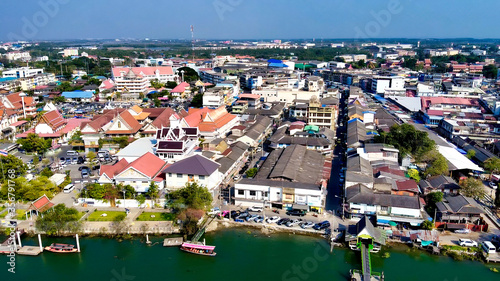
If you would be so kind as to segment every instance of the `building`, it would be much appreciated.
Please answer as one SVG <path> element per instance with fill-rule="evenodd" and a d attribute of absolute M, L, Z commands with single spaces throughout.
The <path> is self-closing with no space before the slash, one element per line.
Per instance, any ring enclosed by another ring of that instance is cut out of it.
<path fill-rule="evenodd" d="M 94 95 L 94 91 L 74 91 L 70 92 L 62 92 L 61 96 L 70 101 L 86 102 L 90 102 L 94 101 L 95 97 Z"/>
<path fill-rule="evenodd" d="M 174 190 L 182 188 L 189 183 L 195 182 L 202 186 L 206 187 L 211 192 L 214 194 L 215 188 L 218 187 L 222 180 L 221 173 L 218 171 L 220 164 L 205 157 L 200 155 L 194 155 L 176 162 L 170 165 L 163 170 L 163 174 L 165 175 L 166 188 L 169 190 Z"/>
<path fill-rule="evenodd" d="M 17 92 L 19 93 L 14 93 L 6 95 L 1 97 L 1 103 L 5 109 L 15 112 L 17 116 L 24 117 L 36 116 L 36 100 L 32 97 L 26 96 L 26 94 L 21 92 Z"/>
<path fill-rule="evenodd" d="M 271 152 L 256 175 L 253 179 L 243 179 L 235 184 L 235 204 L 245 206 L 261 205 L 287 209 L 290 210 L 300 210 L 322 212 L 325 206 L 326 194 L 326 187 L 329 179 L 331 167 L 328 162 L 319 152 L 308 150 L 303 146 L 297 145 L 293 145 L 283 149 L 277 149 Z"/>
<path fill-rule="evenodd" d="M 67 57 L 78 56 L 79 54 L 78 48 L 67 48 L 65 49 L 61 52 L 63 57 Z"/>
<path fill-rule="evenodd" d="M 11 52 L 4 54 L 7 60 L 12 61 L 18 60 L 25 61 L 29 61 L 31 60 L 31 56 L 29 52 L 25 52 L 16 51 L 12 52 Z"/>
<path fill-rule="evenodd" d="M 2 71 L 2 77 L 7 78 L 5 77 L 22 78 L 26 78 L 35 76 L 39 74 L 43 74 L 45 69 L 41 68 L 36 68 L 22 67 L 20 68 L 10 69 Z"/>
<path fill-rule="evenodd" d="M 469 223 L 474 224 L 480 224 L 481 216 L 484 212 L 482 209 L 473 198 L 462 196 L 464 195 L 457 195 L 445 194 L 441 202 L 436 203 L 437 211 L 437 221 L 441 222 L 452 223 L 465 224 Z"/>
<path fill-rule="evenodd" d="M 172 163 L 183 159 L 193 154 L 199 143 L 199 138 L 200 134 L 197 127 L 181 127 L 178 120 L 171 120 L 170 127 L 163 127 L 156 132 L 156 143 L 154 146 L 158 157 L 170 163 Z"/>
<path fill-rule="evenodd" d="M 335 130 L 337 119 L 338 106 L 339 100 L 336 98 L 324 98 L 320 100 L 313 96 L 309 102 L 307 110 L 307 121 L 308 125 L 318 126 L 320 128 L 328 128 L 332 130 Z"/>
<path fill-rule="evenodd" d="M 224 106 L 222 106 L 216 109 L 202 108 L 189 108 L 188 114 L 181 121 L 181 127 L 198 127 L 200 134 L 200 136 L 207 139 L 221 137 L 225 137 L 232 127 L 236 126 L 239 122 L 239 118 L 235 115 L 228 113 Z"/>
<path fill-rule="evenodd" d="M 101 165 L 98 183 L 103 184 L 109 183 L 116 184 L 131 185 L 136 191 L 142 193 L 147 192 L 151 183 L 155 183 L 159 189 L 164 189 L 164 178 L 161 172 L 166 166 L 168 164 L 150 152 L 148 152 L 143 155 L 132 162 L 128 162 L 125 158 L 112 165 Z"/>
<path fill-rule="evenodd" d="M 419 182 L 419 186 L 424 194 L 427 194 L 431 192 L 438 191 L 445 193 L 458 194 L 460 187 L 452 178 L 444 175 L 440 175 L 431 177 L 426 180 L 422 180 Z"/>
<path fill-rule="evenodd" d="M 150 81 L 155 79 L 162 83 L 166 83 L 170 81 L 177 81 L 179 77 L 175 75 L 171 66 L 153 66 L 151 67 L 113 67 L 112 72 L 112 77 L 115 83 L 117 91 L 123 94 L 129 94 L 134 97 L 138 97 L 140 93 L 146 93 L 150 85 Z"/>

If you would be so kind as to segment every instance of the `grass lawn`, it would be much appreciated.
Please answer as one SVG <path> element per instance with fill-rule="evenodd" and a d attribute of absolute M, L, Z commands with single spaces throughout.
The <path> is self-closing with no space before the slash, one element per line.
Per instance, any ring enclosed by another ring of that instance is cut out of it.
<path fill-rule="evenodd" d="M 171 213 L 148 212 L 147 212 L 143 212 L 138 216 L 136 220 L 139 221 L 172 221 L 175 219 L 175 215 Z M 150 217 L 153 215 L 154 215 L 154 217 Z"/>
<path fill-rule="evenodd" d="M 88 216 L 88 221 L 114 221 L 114 219 L 118 216 L 122 214 L 124 215 L 127 213 L 120 211 L 95 211 Z M 100 216 L 105 213 L 108 216 Z"/>

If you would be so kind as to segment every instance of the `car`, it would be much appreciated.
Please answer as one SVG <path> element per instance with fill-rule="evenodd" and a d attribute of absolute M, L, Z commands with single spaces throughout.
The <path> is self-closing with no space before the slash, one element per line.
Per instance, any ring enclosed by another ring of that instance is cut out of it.
<path fill-rule="evenodd" d="M 77 164 L 79 165 L 84 163 L 85 161 L 85 159 L 81 156 L 79 156 L 77 160 Z"/>
<path fill-rule="evenodd" d="M 459 241 L 459 245 L 463 247 L 478 247 L 478 243 L 477 242 L 470 239 L 468 239 L 460 238 Z"/>
<path fill-rule="evenodd" d="M 78 157 L 73 157 L 71 161 L 71 164 L 76 165 L 78 161 L 77 158 Z"/>
<path fill-rule="evenodd" d="M 279 225 L 286 225 L 287 222 L 291 220 L 288 218 L 283 218 L 281 219 L 276 223 Z"/>
<path fill-rule="evenodd" d="M 258 215 L 254 220 L 254 222 L 258 223 L 262 223 L 264 221 L 264 217 L 260 215 Z"/>
<path fill-rule="evenodd" d="M 497 189 L 498 188 L 498 184 L 494 182 L 489 182 L 489 186 L 494 189 Z"/>
<path fill-rule="evenodd" d="M 287 211 L 286 214 L 290 216 L 304 216 L 305 214 L 305 212 L 301 210 L 294 210 L 290 211 Z"/>
<path fill-rule="evenodd" d="M 247 216 L 246 219 L 247 222 L 252 221 L 253 221 L 259 216 L 257 215 L 254 214 L 254 215 Z"/>
<path fill-rule="evenodd" d="M 266 222 L 269 223 L 277 223 L 281 218 L 278 216 L 273 216 L 268 218 L 267 218 Z"/>
<path fill-rule="evenodd" d="M 299 225 L 302 221 L 302 219 L 295 219 L 288 221 L 286 224 L 287 227 L 293 227 Z"/>
<path fill-rule="evenodd" d="M 216 215 L 220 214 L 221 210 L 220 212 L 220 208 L 216 207 L 215 207 L 211 209 L 210 210 L 208 213 L 208 215 Z"/>
<path fill-rule="evenodd" d="M 68 150 L 66 153 L 66 155 L 71 156 L 75 156 L 79 154 L 77 152 L 72 150 Z"/>
<path fill-rule="evenodd" d="M 100 165 L 94 165 L 92 168 L 92 170 L 99 170 L 100 169 Z"/>
<path fill-rule="evenodd" d="M 261 212 L 263 211 L 263 207 L 261 206 L 251 206 L 253 207 L 249 207 L 248 210 L 248 211 L 257 212 Z"/>
<path fill-rule="evenodd" d="M 251 215 L 247 212 L 244 212 L 240 213 L 237 217 L 236 215 L 235 219 L 247 219 L 245 218 Z"/>
<path fill-rule="evenodd" d="M 69 193 L 75 189 L 75 188 L 74 184 L 70 184 L 66 185 L 63 189 L 64 194 L 65 193 Z"/>
<path fill-rule="evenodd" d="M 89 170 L 91 169 L 87 166 L 81 166 L 77 169 L 80 171 L 84 170 L 85 169 Z"/>
<path fill-rule="evenodd" d="M 460 234 L 468 234 L 472 231 L 469 229 L 457 229 L 459 230 L 455 230 L 454 232 Z"/>
<path fill-rule="evenodd" d="M 318 223 L 313 226 L 313 229 L 318 230 L 322 230 L 327 228 L 330 227 L 330 222 L 328 221 L 325 221 Z"/>
<path fill-rule="evenodd" d="M 233 177 L 234 182 L 235 181 L 239 181 L 237 180 L 241 179 L 241 175 L 237 175 Z"/>
<path fill-rule="evenodd" d="M 229 214 L 230 212 L 229 210 L 225 210 L 218 214 L 220 216 L 218 217 L 225 218 L 229 218 Z"/>
<path fill-rule="evenodd" d="M 85 169 L 84 168 L 81 172 L 82 179 L 83 178 L 88 178 L 89 176 L 89 171 Z"/>
<path fill-rule="evenodd" d="M 301 228 L 305 229 L 312 228 L 315 224 L 315 223 L 311 221 L 306 221 L 308 222 L 304 222 L 300 224 L 299 224 Z"/>

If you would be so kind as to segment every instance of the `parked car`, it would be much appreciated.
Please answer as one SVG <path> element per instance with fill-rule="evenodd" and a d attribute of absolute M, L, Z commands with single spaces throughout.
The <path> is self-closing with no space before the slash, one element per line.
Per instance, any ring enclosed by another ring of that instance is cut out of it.
<path fill-rule="evenodd" d="M 84 170 L 85 169 L 90 170 L 90 168 L 86 166 L 81 166 L 77 169 L 80 171 Z"/>
<path fill-rule="evenodd" d="M 234 218 L 237 219 L 247 219 L 245 218 L 251 215 L 247 212 L 243 212 L 241 213 L 236 217 Z"/>
<path fill-rule="evenodd" d="M 472 231 L 469 229 L 458 229 L 460 230 L 456 230 L 453 232 L 460 234 L 468 234 Z"/>
<path fill-rule="evenodd" d="M 247 222 L 253 221 L 259 216 L 257 215 L 254 214 L 254 215 L 247 216 L 246 219 Z"/>
<path fill-rule="evenodd" d="M 465 239 L 461 238 L 460 240 L 459 238 L 459 245 L 463 247 L 478 247 L 478 243 L 477 242 L 470 239 Z"/>
<path fill-rule="evenodd" d="M 280 217 L 278 216 L 273 216 L 269 218 L 267 218 L 266 222 L 269 223 L 277 223 L 280 219 Z"/>
<path fill-rule="evenodd" d="M 260 215 L 258 215 L 254 220 L 254 222 L 258 223 L 262 223 L 264 221 L 264 217 Z"/>
<path fill-rule="evenodd" d="M 66 153 L 66 155 L 71 156 L 75 156 L 79 154 L 77 152 L 72 150 L 68 150 Z"/>
<path fill-rule="evenodd" d="M 300 227 L 304 229 L 312 228 L 315 224 L 315 223 L 311 221 L 306 221 L 308 222 L 304 222 L 300 224 Z"/>
<path fill-rule="evenodd" d="M 220 214 L 219 212 L 219 216 L 224 218 L 228 218 L 229 216 L 230 211 L 226 210 L 222 211 Z"/>
<path fill-rule="evenodd" d="M 281 219 L 276 223 L 279 225 L 286 225 L 287 222 L 291 220 L 288 218 L 283 218 Z"/>
<path fill-rule="evenodd" d="M 489 186 L 494 189 L 497 189 L 498 188 L 498 184 L 494 182 L 489 182 Z"/>
<path fill-rule="evenodd" d="M 219 207 L 214 207 L 216 208 L 209 209 L 211 210 L 207 213 L 212 216 L 212 215 L 216 215 L 220 214 L 220 210 Z"/>
<path fill-rule="evenodd" d="M 296 226 L 302 222 L 302 219 L 295 219 L 288 221 L 286 224 L 287 227 L 292 227 Z"/>
<path fill-rule="evenodd" d="M 81 156 L 79 156 L 77 160 L 77 164 L 79 165 L 84 163 L 85 161 L 85 159 Z"/>
<path fill-rule="evenodd" d="M 81 172 L 82 179 L 83 178 L 88 178 L 89 176 L 89 170 L 85 169 L 84 168 Z"/>
<path fill-rule="evenodd" d="M 70 184 L 66 185 L 63 189 L 64 194 L 65 193 L 69 193 L 74 190 L 75 187 L 74 184 Z"/>
<path fill-rule="evenodd" d="M 330 227 L 330 222 L 328 221 L 325 221 L 318 223 L 313 226 L 313 229 L 318 230 L 322 230 L 327 228 Z"/>
<path fill-rule="evenodd" d="M 71 161 L 71 164 L 76 165 L 78 161 L 77 158 L 78 157 L 73 157 Z"/>
<path fill-rule="evenodd" d="M 263 211 L 263 207 L 261 206 L 251 206 L 253 207 L 249 207 L 248 210 L 248 211 L 257 212 L 261 212 Z"/>
<path fill-rule="evenodd" d="M 237 181 L 241 179 L 241 175 L 237 175 L 232 178 L 234 179 L 232 180 Z"/>
<path fill-rule="evenodd" d="M 305 214 L 305 212 L 301 210 L 294 210 L 290 211 L 287 211 L 286 214 L 290 216 L 304 216 Z"/>

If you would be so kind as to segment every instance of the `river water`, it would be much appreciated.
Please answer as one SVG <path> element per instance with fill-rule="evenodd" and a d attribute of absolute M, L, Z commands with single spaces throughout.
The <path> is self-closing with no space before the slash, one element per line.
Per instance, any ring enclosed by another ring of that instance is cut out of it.
<path fill-rule="evenodd" d="M 239 228 L 222 230 L 204 235 L 207 244 L 216 246 L 217 257 L 205 257 L 182 252 L 176 247 L 169 248 L 163 247 L 161 238 L 152 238 L 153 246 L 146 246 L 143 240 L 138 238 L 119 242 L 115 239 L 95 238 L 84 238 L 80 240 L 81 253 L 73 254 L 60 254 L 45 252 L 36 257 L 16 256 L 16 274 L 8 273 L 7 256 L 0 256 L 0 280 L 38 280 L 57 281 L 61 280 L 90 281 L 175 280 L 239 280 L 243 281 L 270 280 L 296 281 L 307 280 L 347 280 L 350 268 L 361 269 L 359 253 L 346 249 L 334 249 L 331 254 L 325 239 L 287 234 L 277 234 L 265 235 L 254 229 Z M 408 252 L 407 246 L 402 246 L 397 249 L 389 249 L 390 258 L 382 258 L 380 254 L 372 254 L 372 266 L 374 271 L 383 271 L 387 281 L 406 280 L 438 280 L 442 281 L 477 280 L 500 280 L 500 274 L 488 270 L 492 265 L 466 261 L 457 262 L 448 257 L 434 256 L 418 251 Z M 74 238 L 44 238 L 44 246 L 54 242 L 75 244 Z M 26 238 L 23 245 L 37 245 L 36 238 Z"/>

